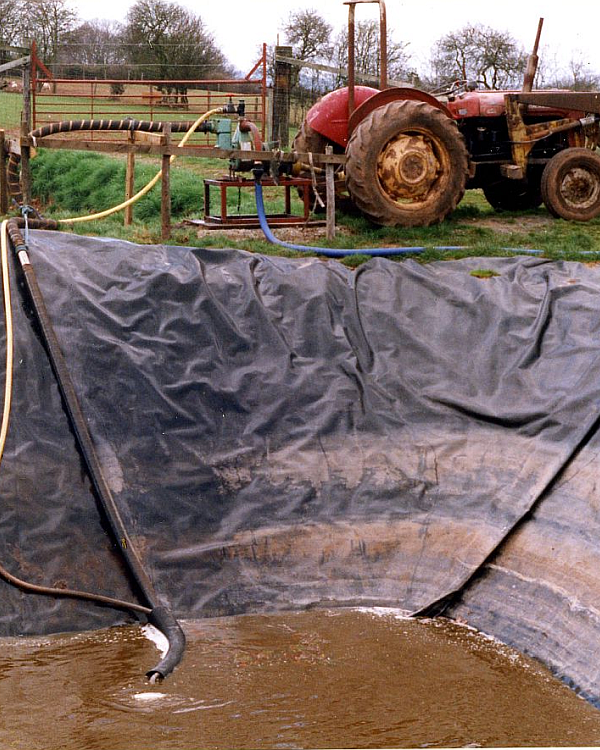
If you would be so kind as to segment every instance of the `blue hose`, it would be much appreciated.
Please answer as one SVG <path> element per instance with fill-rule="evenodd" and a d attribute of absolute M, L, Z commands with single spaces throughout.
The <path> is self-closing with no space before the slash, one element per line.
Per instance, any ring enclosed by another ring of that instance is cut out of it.
<path fill-rule="evenodd" d="M 354 255 L 365 255 L 373 257 L 382 256 L 392 256 L 423 253 L 428 249 L 440 251 L 447 251 L 468 250 L 468 246 L 436 246 L 429 248 L 423 246 L 407 247 L 392 247 L 349 249 L 337 249 L 292 244 L 277 239 L 272 232 L 267 221 L 264 205 L 262 186 L 259 179 L 255 179 L 255 199 L 260 226 L 268 242 L 281 247 L 292 250 L 322 255 L 331 258 L 341 258 Z M 541 254 L 543 250 L 531 249 L 502 248 L 503 251 L 536 255 Z"/>

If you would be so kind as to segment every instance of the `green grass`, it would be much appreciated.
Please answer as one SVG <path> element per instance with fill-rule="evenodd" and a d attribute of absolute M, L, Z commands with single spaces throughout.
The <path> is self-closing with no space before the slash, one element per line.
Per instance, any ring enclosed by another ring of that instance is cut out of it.
<path fill-rule="evenodd" d="M 8 93 L 0 91 L 0 129 L 8 131 L 20 128 L 20 122 L 23 100 L 21 95 L 16 93 Z"/>
<path fill-rule="evenodd" d="M 586 223 L 576 223 L 552 218 L 544 208 L 520 213 L 496 213 L 486 201 L 480 191 L 469 191 L 451 218 L 437 225 L 418 228 L 394 228 L 374 226 L 362 216 L 337 214 L 339 232 L 333 243 L 324 240 L 324 229 L 317 240 L 303 240 L 300 232 L 296 243 L 330 248 L 425 247 L 425 252 L 411 255 L 420 262 L 476 256 L 505 256 L 524 249 L 539 249 L 543 258 L 589 261 L 600 260 L 600 218 Z M 100 211 L 124 200 L 125 162 L 123 158 L 69 151 L 42 149 L 32 163 L 34 192 L 46 215 L 57 218 Z M 173 224 L 177 225 L 184 218 L 201 218 L 203 211 L 203 178 L 226 174 L 227 164 L 223 161 L 183 157 L 174 164 L 171 175 Z M 122 213 L 98 222 L 76 225 L 76 232 L 128 239 L 140 243 L 160 242 L 160 189 L 158 185 L 134 207 L 134 226 L 123 227 Z M 298 256 L 303 254 L 273 246 L 262 239 L 240 238 L 236 232 L 213 231 L 208 236 L 198 237 L 194 227 L 176 226 L 170 243 L 202 247 L 233 247 L 266 254 Z M 228 212 L 255 213 L 253 190 L 241 190 L 228 193 Z M 136 162 L 136 190 L 146 184 L 159 168 L 159 161 L 144 157 Z M 282 211 L 281 191 L 266 190 L 266 211 L 276 213 Z M 367 253 L 347 257 L 343 262 L 353 268 L 368 259 Z M 300 202 L 295 198 L 295 209 L 299 214 Z M 438 249 L 449 245 L 456 249 Z M 397 260 L 412 256 L 398 255 Z"/>

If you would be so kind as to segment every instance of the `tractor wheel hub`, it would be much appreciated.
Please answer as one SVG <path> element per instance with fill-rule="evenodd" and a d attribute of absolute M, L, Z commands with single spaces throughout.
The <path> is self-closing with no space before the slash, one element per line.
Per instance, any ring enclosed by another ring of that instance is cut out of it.
<path fill-rule="evenodd" d="M 377 166 L 379 181 L 385 193 L 394 200 L 416 200 L 424 198 L 429 192 L 437 177 L 439 169 L 439 163 L 428 139 L 421 135 L 400 134 L 387 143 L 380 153 Z"/>
<path fill-rule="evenodd" d="M 593 205 L 598 199 L 600 191 L 600 185 L 594 175 L 586 169 L 578 167 L 569 170 L 565 175 L 562 181 L 560 190 L 565 201 L 573 206 L 576 206 L 580 208 Z"/>

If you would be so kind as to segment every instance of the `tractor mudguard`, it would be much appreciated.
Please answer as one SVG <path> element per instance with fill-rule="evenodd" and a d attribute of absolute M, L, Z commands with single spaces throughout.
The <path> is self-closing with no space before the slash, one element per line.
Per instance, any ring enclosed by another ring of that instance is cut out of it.
<path fill-rule="evenodd" d="M 307 113 L 305 121 L 311 128 L 333 142 L 345 148 L 349 137 L 348 126 L 348 88 L 344 87 L 329 93 L 322 97 Z M 377 89 L 365 86 L 355 86 L 354 93 L 355 102 L 357 106 L 361 105 L 366 101 L 380 93 Z"/>
<path fill-rule="evenodd" d="M 407 100 L 414 101 L 422 101 L 442 111 L 451 119 L 455 119 L 451 111 L 440 101 L 432 95 L 418 89 L 410 88 L 392 87 L 379 92 L 375 95 L 363 101 L 354 111 L 348 123 L 348 139 L 356 126 L 367 116 L 376 109 L 386 105 L 393 101 Z"/>

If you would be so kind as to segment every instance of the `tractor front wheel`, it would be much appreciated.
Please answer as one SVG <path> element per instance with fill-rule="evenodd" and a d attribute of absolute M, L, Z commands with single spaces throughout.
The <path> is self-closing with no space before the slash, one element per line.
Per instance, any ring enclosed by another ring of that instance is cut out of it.
<path fill-rule="evenodd" d="M 600 215 L 600 156 L 586 148 L 568 148 L 555 155 L 547 164 L 542 175 L 541 188 L 544 204 L 554 216 L 568 220 L 579 221 L 588 221 Z"/>
<path fill-rule="evenodd" d="M 377 108 L 363 119 L 354 130 L 347 145 L 346 182 L 349 193 L 356 206 L 376 224 L 391 226 L 425 226 L 442 221 L 457 206 L 464 194 L 469 168 L 469 159 L 465 142 L 456 125 L 442 110 L 421 101 L 401 100 Z"/>

